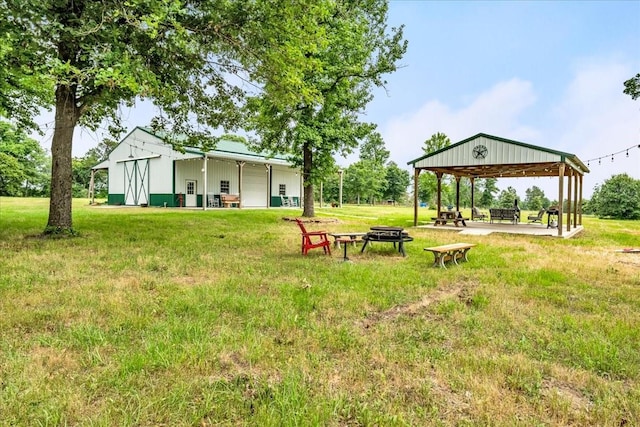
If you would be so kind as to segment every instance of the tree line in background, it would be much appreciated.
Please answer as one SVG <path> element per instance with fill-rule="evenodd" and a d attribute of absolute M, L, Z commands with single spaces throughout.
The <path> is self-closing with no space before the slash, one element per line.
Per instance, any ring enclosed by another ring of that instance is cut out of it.
<path fill-rule="evenodd" d="M 49 215 L 44 234 L 73 234 L 71 198 L 86 180 L 87 165 L 99 159 L 99 153 L 90 153 L 79 159 L 72 158 L 73 132 L 78 125 L 94 130 L 108 123 L 114 138 L 122 132 L 120 107 L 130 107 L 140 100 L 149 100 L 159 112 L 150 125 L 167 133 L 169 142 L 178 148 L 187 145 L 209 150 L 219 138 L 219 129 L 229 133 L 241 128 L 256 137 L 248 142 L 261 151 L 292 154 L 295 165 L 302 169 L 305 202 L 303 216 L 314 216 L 314 193 L 319 182 L 328 181 L 335 167 L 334 155 L 348 155 L 363 143 L 379 139 L 375 124 L 360 121 L 375 87 L 385 87 L 384 76 L 395 71 L 408 46 L 401 27 L 387 27 L 388 1 L 320 0 L 296 2 L 248 2 L 136 0 L 127 1 L 53 0 L 9 0 L 0 2 L 0 114 L 21 128 L 38 129 L 34 119 L 42 109 L 55 110 L 55 123 L 51 146 L 51 161 L 44 161 L 36 147 L 17 148 L 2 140 L 2 194 L 49 194 Z M 402 197 L 400 191 L 406 175 L 382 160 L 365 157 L 345 170 L 349 197 L 359 201 Z M 625 82 L 625 93 L 637 99 L 639 75 Z M 420 185 L 421 198 L 428 200 L 432 181 L 427 176 Z M 485 181 L 482 187 L 484 205 L 493 193 L 493 182 Z M 39 180 L 48 167 L 51 172 L 49 183 Z M 23 165 L 25 156 L 32 156 L 33 166 Z"/>
<path fill-rule="evenodd" d="M 343 202 L 357 204 L 377 204 L 382 203 L 409 204 L 413 202 L 410 192 L 411 180 L 409 172 L 388 159 L 390 155 L 380 135 L 374 134 L 362 144 L 358 161 L 341 170 L 335 167 L 327 174 L 322 186 L 322 200 L 327 203 L 339 203 L 341 174 L 343 183 Z M 10 123 L 0 120 L 0 195 L 16 197 L 48 197 L 50 189 L 51 158 L 36 141 Z M 596 215 L 602 218 L 640 219 L 640 182 L 624 173 L 612 177 L 596 187 L 590 200 L 583 200 L 582 213 Z M 535 211 L 557 204 L 557 200 L 550 200 L 538 186 L 532 186 L 526 190 L 524 199 L 520 198 L 513 186 L 499 191 L 496 178 L 476 179 L 474 199 L 478 208 L 512 207 L 517 198 L 520 209 Z M 107 157 L 108 153 L 117 143 L 112 140 L 106 139 L 81 157 L 73 157 L 72 162 L 73 197 L 87 197 L 92 167 Z M 437 181 L 434 173 L 422 173 L 419 178 L 418 199 L 423 205 L 435 207 Z M 441 200 L 444 206 L 455 206 L 456 181 L 452 177 L 443 177 Z M 423 151 L 428 154 L 451 144 L 445 134 L 437 133 L 424 142 Z M 95 197 L 104 198 L 107 194 L 107 173 L 99 170 L 94 177 Z M 471 208 L 471 186 L 469 180 L 463 179 L 460 183 L 460 201 L 463 208 Z M 320 187 L 316 186 L 315 200 L 320 200 Z"/>
<path fill-rule="evenodd" d="M 177 148 L 188 146 L 209 150 L 221 138 L 220 131 L 231 132 L 241 129 L 251 134 L 248 143 L 261 151 L 291 154 L 294 164 L 302 169 L 305 198 L 303 216 L 313 216 L 314 188 L 334 165 L 333 155 L 348 154 L 375 132 L 375 124 L 363 122 L 365 106 L 372 98 L 372 88 L 385 86 L 384 75 L 394 72 L 407 47 L 402 27 L 387 27 L 388 1 L 321 0 L 294 2 L 247 2 L 138 0 L 122 1 L 58 0 L 13 0 L 0 3 L 0 115 L 26 128 L 37 129 L 34 119 L 41 109 L 55 109 L 55 123 L 51 146 L 51 178 L 48 222 L 43 234 L 73 234 L 71 203 L 74 181 L 72 150 L 74 129 L 79 125 L 93 130 L 110 123 L 114 138 L 122 132 L 120 112 L 123 106 L 131 107 L 140 100 L 150 100 L 158 112 L 150 127 L 167 135 L 166 140 Z"/>

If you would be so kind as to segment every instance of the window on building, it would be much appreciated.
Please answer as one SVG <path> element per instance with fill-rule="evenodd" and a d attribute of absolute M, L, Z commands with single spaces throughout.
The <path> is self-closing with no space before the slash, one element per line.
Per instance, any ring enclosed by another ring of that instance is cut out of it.
<path fill-rule="evenodd" d="M 279 195 L 286 195 L 286 184 L 279 184 Z"/>
<path fill-rule="evenodd" d="M 228 180 L 221 180 L 220 183 L 220 193 L 224 193 L 229 194 L 230 186 L 230 184 Z"/>

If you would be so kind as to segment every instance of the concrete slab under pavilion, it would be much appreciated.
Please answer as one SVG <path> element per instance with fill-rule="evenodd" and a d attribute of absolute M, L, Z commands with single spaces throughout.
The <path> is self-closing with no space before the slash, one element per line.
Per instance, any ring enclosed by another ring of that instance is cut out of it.
<path fill-rule="evenodd" d="M 569 235 L 582 228 L 582 202 L 583 176 L 590 171 L 576 155 L 552 149 L 481 133 L 408 162 L 414 169 L 414 188 L 418 188 L 419 182 L 418 178 L 421 172 L 433 172 L 437 179 L 437 217 L 441 218 L 441 183 L 444 175 L 452 175 L 456 182 L 456 211 L 460 211 L 460 180 L 464 178 L 469 179 L 471 184 L 471 206 L 476 206 L 474 200 L 474 183 L 476 179 L 487 178 L 558 177 L 558 198 L 559 204 L 556 208 L 558 215 L 558 227 L 553 229 L 558 237 L 563 237 L 563 232 Z M 414 190 L 414 226 L 418 226 L 418 192 Z M 521 227 L 526 224 L 516 224 Z"/>
<path fill-rule="evenodd" d="M 521 235 L 542 236 L 559 238 L 571 238 L 581 233 L 584 229 L 582 225 L 572 227 L 570 231 L 566 231 L 560 236 L 556 227 L 549 228 L 546 224 L 534 223 L 521 223 L 515 224 L 507 222 L 494 222 L 494 223 L 478 221 L 466 221 L 467 227 L 462 226 L 456 227 L 453 223 L 444 225 L 435 226 L 433 221 L 426 222 L 420 221 L 416 228 L 427 229 L 431 229 L 440 231 L 457 232 L 462 235 L 489 235 L 495 233 L 499 233 Z"/>

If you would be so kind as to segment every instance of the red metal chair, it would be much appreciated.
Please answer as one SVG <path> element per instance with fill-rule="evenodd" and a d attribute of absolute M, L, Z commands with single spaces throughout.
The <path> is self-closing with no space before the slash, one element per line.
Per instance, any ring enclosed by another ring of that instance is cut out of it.
<path fill-rule="evenodd" d="M 328 232 L 324 231 L 307 231 L 303 223 L 300 219 L 296 218 L 296 221 L 302 232 L 302 254 L 307 256 L 309 249 L 318 248 L 322 247 L 325 254 L 331 255 L 330 245 L 331 244 L 328 238 Z"/>

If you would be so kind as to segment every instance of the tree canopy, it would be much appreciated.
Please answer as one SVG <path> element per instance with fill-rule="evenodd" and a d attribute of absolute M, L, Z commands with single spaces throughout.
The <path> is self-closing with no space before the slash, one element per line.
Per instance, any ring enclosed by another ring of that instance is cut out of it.
<path fill-rule="evenodd" d="M 10 123 L 5 121 L 0 121 L 0 196 L 39 196 L 45 194 L 49 187 L 49 180 L 47 174 L 49 170 L 50 160 L 37 141 L 27 136 L 23 130 L 18 129 Z"/>
<path fill-rule="evenodd" d="M 640 72 L 636 76 L 624 82 L 625 89 L 624 89 L 623 93 L 631 96 L 633 100 L 640 98 Z"/>
<path fill-rule="evenodd" d="M 318 15 L 318 21 L 312 24 L 315 31 L 322 31 L 322 43 L 303 47 L 306 66 L 302 68 L 300 85 L 304 94 L 308 93 L 314 96 L 283 99 L 278 94 L 279 86 L 273 80 L 265 84 L 262 92 L 253 97 L 247 106 L 251 114 L 250 129 L 260 137 L 256 144 L 261 148 L 274 152 L 292 152 L 295 165 L 303 167 L 304 207 L 303 216 L 314 216 L 313 188 L 334 168 L 334 155 L 347 155 L 375 131 L 375 126 L 362 121 L 361 116 L 367 103 L 372 99 L 373 86 L 385 86 L 382 75 L 396 71 L 396 63 L 406 51 L 407 43 L 402 38 L 402 28 L 388 30 L 386 25 L 388 4 L 383 1 L 316 1 L 315 6 L 325 12 Z M 260 47 L 267 52 L 271 47 L 269 43 Z"/>
<path fill-rule="evenodd" d="M 332 107 L 320 114 L 326 121 L 358 91 L 346 92 L 324 90 L 351 84 L 352 75 L 360 73 L 380 85 L 379 74 L 366 75 L 370 68 L 355 69 L 354 65 L 363 64 L 362 52 L 372 55 L 385 52 L 370 49 L 356 50 L 358 42 L 376 46 L 379 41 L 371 30 L 384 27 L 386 3 L 369 1 L 364 8 L 357 2 L 244 2 L 140 0 L 118 1 L 62 0 L 7 0 L 0 3 L 0 113 L 22 126 L 34 127 L 33 118 L 40 107 L 55 109 L 55 129 L 51 145 L 52 163 L 51 196 L 47 231 L 72 231 L 72 158 L 73 130 L 79 125 L 95 129 L 106 121 L 116 131 L 120 130 L 119 108 L 142 99 L 150 99 L 159 110 L 153 126 L 168 131 L 167 135 L 187 135 L 181 143 L 208 148 L 213 144 L 218 129 L 237 129 L 242 123 L 244 99 L 250 89 L 269 95 L 274 106 L 312 106 L 305 113 L 315 115 L 315 107 L 331 93 Z M 383 71 L 393 69 L 387 54 L 375 61 Z M 351 126 L 353 136 L 361 137 L 371 126 Z M 364 85 L 352 84 L 356 88 L 366 93 Z M 376 18 L 368 25 L 367 18 Z"/>

